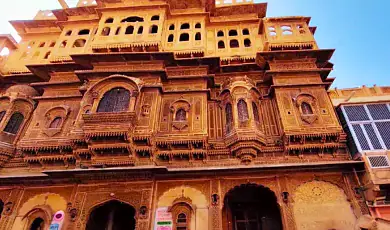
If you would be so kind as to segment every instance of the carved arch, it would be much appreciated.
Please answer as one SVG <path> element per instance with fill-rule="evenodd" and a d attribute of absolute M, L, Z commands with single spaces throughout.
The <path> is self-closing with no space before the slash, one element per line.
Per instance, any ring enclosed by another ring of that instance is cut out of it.
<path fill-rule="evenodd" d="M 201 207 L 208 207 L 208 201 L 205 195 L 199 190 L 195 188 L 187 186 L 177 186 L 165 191 L 159 198 L 158 196 L 157 206 L 160 207 L 167 207 L 171 206 L 181 200 L 177 199 L 179 198 L 183 198 L 190 199 L 192 207 L 200 208 Z"/>
<path fill-rule="evenodd" d="M 35 218 L 39 217 L 43 219 L 45 224 L 45 229 L 48 229 L 53 215 L 56 212 L 60 210 L 66 211 L 67 205 L 67 201 L 61 195 L 53 193 L 45 193 L 43 194 L 39 194 L 27 200 L 21 207 L 18 212 L 17 217 L 20 221 L 14 221 L 17 227 L 12 229 L 19 229 L 21 225 L 23 230 L 29 230 L 30 225 Z"/>
<path fill-rule="evenodd" d="M 62 106 L 56 106 L 49 109 L 45 112 L 45 120 L 44 127 L 42 131 L 48 136 L 53 136 L 61 132 L 62 129 L 69 115 L 70 111 L 70 107 L 65 105 L 60 105 Z M 57 118 L 61 118 L 61 121 L 58 127 L 51 127 L 51 125 Z"/>
<path fill-rule="evenodd" d="M 325 181 L 313 180 L 302 184 L 297 187 L 294 192 L 294 197 L 293 210 L 298 230 L 310 228 L 311 229 L 353 229 L 355 224 L 356 218 L 351 207 L 351 205 L 344 190 L 336 185 Z M 308 216 L 309 213 L 316 213 L 315 217 L 312 215 Z"/>
<path fill-rule="evenodd" d="M 302 93 L 297 96 L 297 97 L 293 99 L 297 108 L 298 108 L 301 119 L 307 123 L 310 124 L 314 123 L 318 118 L 317 100 L 316 99 L 313 95 L 306 93 Z M 305 112 L 305 108 L 309 111 L 310 112 Z"/>
<path fill-rule="evenodd" d="M 170 105 L 170 109 L 172 114 L 172 125 L 175 129 L 180 131 L 185 130 L 189 127 L 191 119 L 191 115 L 190 111 L 191 105 L 187 100 L 183 99 L 179 99 L 175 101 Z"/>
<path fill-rule="evenodd" d="M 123 88 L 131 92 L 130 98 L 129 111 L 135 111 L 136 102 L 138 98 L 138 95 L 142 88 L 144 84 L 140 79 L 128 76 L 116 74 L 108 77 L 97 82 L 90 87 L 86 92 L 83 99 L 81 105 L 83 109 L 87 106 L 90 106 L 90 112 L 94 114 L 97 110 L 99 104 L 105 93 L 114 88 Z M 83 113 L 86 111 L 80 111 Z"/>

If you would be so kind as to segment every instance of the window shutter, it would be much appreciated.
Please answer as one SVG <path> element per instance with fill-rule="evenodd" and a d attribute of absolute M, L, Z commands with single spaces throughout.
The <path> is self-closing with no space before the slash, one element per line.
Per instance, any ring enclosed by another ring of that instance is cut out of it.
<path fill-rule="evenodd" d="M 389 161 L 387 157 L 388 156 L 368 156 L 368 159 L 371 167 L 374 168 L 385 168 L 390 167 Z"/>
<path fill-rule="evenodd" d="M 377 136 L 373 128 L 372 124 L 364 124 L 364 128 L 369 138 L 374 149 L 383 149 Z"/>
<path fill-rule="evenodd" d="M 375 124 L 385 145 L 387 149 L 390 149 L 390 122 L 388 121 L 386 122 L 376 122 Z"/>
<path fill-rule="evenodd" d="M 370 150 L 370 147 L 366 138 L 360 125 L 358 124 L 354 125 L 352 125 L 352 126 L 357 138 L 362 150 Z"/>
<path fill-rule="evenodd" d="M 367 107 L 371 115 L 374 120 L 379 120 L 390 119 L 390 112 L 386 104 L 370 104 L 372 105 L 367 105 Z"/>
<path fill-rule="evenodd" d="M 366 112 L 363 105 L 358 105 L 360 106 L 345 106 L 344 108 L 347 116 L 350 122 L 351 121 L 360 121 L 369 120 L 368 114 Z"/>

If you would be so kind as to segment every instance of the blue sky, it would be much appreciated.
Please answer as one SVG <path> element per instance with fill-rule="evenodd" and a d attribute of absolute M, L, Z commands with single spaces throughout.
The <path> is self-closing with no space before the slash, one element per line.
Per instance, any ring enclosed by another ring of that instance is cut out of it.
<path fill-rule="evenodd" d="M 363 85 L 372 86 L 373 84 L 390 86 L 390 33 L 389 16 L 390 1 L 386 0 L 374 0 L 370 1 L 356 0 L 329 0 L 325 1 L 313 0 L 268 0 L 268 8 L 267 17 L 282 16 L 312 16 L 311 25 L 318 27 L 315 37 L 320 48 L 335 48 L 336 51 L 331 61 L 335 64 L 334 70 L 330 76 L 337 78 L 332 87 L 346 88 L 357 87 Z M 9 33 L 16 34 L 8 22 L 10 20 L 32 19 L 39 9 L 50 9 L 59 8 L 60 6 L 56 0 L 13 0 L 3 4 L 0 8 L 0 33 Z M 75 4 L 77 0 L 69 0 L 69 4 Z"/>

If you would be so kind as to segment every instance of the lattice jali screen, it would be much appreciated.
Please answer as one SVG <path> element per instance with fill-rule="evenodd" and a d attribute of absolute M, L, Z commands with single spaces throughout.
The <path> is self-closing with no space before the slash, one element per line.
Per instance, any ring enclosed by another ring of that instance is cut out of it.
<path fill-rule="evenodd" d="M 385 168 L 390 167 L 389 161 L 387 156 L 368 156 L 368 160 L 372 168 Z"/>

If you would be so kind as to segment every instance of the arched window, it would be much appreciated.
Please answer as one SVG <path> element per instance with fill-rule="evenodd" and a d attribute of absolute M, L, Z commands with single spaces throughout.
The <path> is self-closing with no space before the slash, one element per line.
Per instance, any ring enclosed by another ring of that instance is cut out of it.
<path fill-rule="evenodd" d="M 177 215 L 176 224 L 176 230 L 187 230 L 188 228 L 188 224 L 187 217 L 185 213 L 181 213 Z"/>
<path fill-rule="evenodd" d="M 229 103 L 227 103 L 225 108 L 226 128 L 227 133 L 230 133 L 231 129 L 232 131 L 233 122 L 233 118 L 232 105 Z"/>
<path fill-rule="evenodd" d="M 181 108 L 182 109 L 178 109 L 175 116 L 175 121 L 183 121 L 187 120 L 186 116 L 186 112 L 185 110 Z"/>
<path fill-rule="evenodd" d="M 138 29 L 137 34 L 142 34 L 143 32 L 143 26 L 140 26 Z"/>
<path fill-rule="evenodd" d="M 49 128 L 59 128 L 61 125 L 63 120 L 62 117 L 55 117 L 52 121 L 49 126 Z"/>
<path fill-rule="evenodd" d="M 133 34 L 134 30 L 134 26 L 131 25 L 127 27 L 125 33 L 126 34 Z"/>
<path fill-rule="evenodd" d="M 72 34 L 72 30 L 68 30 L 65 35 L 66 36 L 70 36 Z"/>
<path fill-rule="evenodd" d="M 46 54 L 45 53 L 44 59 L 48 59 L 51 53 L 49 50 Z"/>
<path fill-rule="evenodd" d="M 86 40 L 84 39 L 79 39 L 75 40 L 75 41 L 73 45 L 73 48 L 77 48 L 84 47 L 86 43 Z"/>
<path fill-rule="evenodd" d="M 173 42 L 174 38 L 174 36 L 175 35 L 171 34 L 168 36 L 168 40 L 166 41 L 170 42 Z"/>
<path fill-rule="evenodd" d="M 169 26 L 169 30 L 174 30 L 175 28 L 174 24 L 172 24 Z"/>
<path fill-rule="evenodd" d="M 260 120 L 259 117 L 259 113 L 258 108 L 255 102 L 252 102 L 252 107 L 254 120 L 257 122 L 261 121 Z"/>
<path fill-rule="evenodd" d="M 237 36 L 238 35 L 237 30 L 230 30 L 229 32 L 229 36 Z"/>
<path fill-rule="evenodd" d="M 306 115 L 310 115 L 314 113 L 313 112 L 311 105 L 305 102 L 302 102 L 301 106 L 302 114 Z"/>
<path fill-rule="evenodd" d="M 110 32 L 110 27 L 106 27 L 102 29 L 101 35 L 104 36 L 109 36 Z"/>
<path fill-rule="evenodd" d="M 225 44 L 224 41 L 219 41 L 218 44 L 218 49 L 224 49 L 225 48 Z"/>
<path fill-rule="evenodd" d="M 124 88 L 118 87 L 119 88 L 114 88 L 106 92 L 100 102 L 98 107 L 97 112 L 116 112 L 127 111 L 128 109 L 130 98 L 130 92 Z"/>
<path fill-rule="evenodd" d="M 11 117 L 8 122 L 5 128 L 4 127 L 4 132 L 10 133 L 12 134 L 16 134 L 20 128 L 21 124 L 22 125 L 24 118 L 24 117 L 21 113 L 17 112 L 15 112 Z"/>
<path fill-rule="evenodd" d="M 244 39 L 244 46 L 246 47 L 250 47 L 251 46 L 251 42 L 250 39 L 246 38 L 248 39 Z"/>
<path fill-rule="evenodd" d="M 155 21 L 160 19 L 159 15 L 155 15 L 151 17 L 151 21 Z"/>
<path fill-rule="evenodd" d="M 29 230 L 44 230 L 44 220 L 41 218 L 39 217 L 35 219 L 34 220 L 31 224 Z"/>
<path fill-rule="evenodd" d="M 247 121 L 249 118 L 248 109 L 247 107 L 247 103 L 242 99 L 240 99 L 237 104 L 238 116 L 238 120 L 241 122 Z"/>
<path fill-rule="evenodd" d="M 79 35 L 89 35 L 90 31 L 89 29 L 82 29 L 84 30 L 80 30 L 78 34 Z"/>
<path fill-rule="evenodd" d="M 182 33 L 180 36 L 179 41 L 189 41 L 189 34 L 187 33 Z"/>
<path fill-rule="evenodd" d="M 118 27 L 115 33 L 115 35 L 119 35 L 121 28 L 122 27 Z"/>
<path fill-rule="evenodd" d="M 201 23 L 196 23 L 195 28 L 201 28 Z"/>
<path fill-rule="evenodd" d="M 56 43 L 55 41 L 54 41 L 50 43 L 49 47 L 54 47 Z"/>
<path fill-rule="evenodd" d="M 201 33 L 199 32 L 197 32 L 195 36 L 195 40 L 201 40 Z"/>
<path fill-rule="evenodd" d="M 127 22 L 144 22 L 144 19 L 142 17 L 132 16 L 131 17 L 123 18 L 125 19 L 121 20 L 122 23 Z"/>
<path fill-rule="evenodd" d="M 190 27 L 189 23 L 185 23 L 181 25 L 180 29 L 190 29 Z"/>
<path fill-rule="evenodd" d="M 249 35 L 249 30 L 245 28 L 245 29 L 242 30 L 242 34 L 245 35 Z"/>
<path fill-rule="evenodd" d="M 67 45 L 67 41 L 65 40 L 63 41 L 62 42 L 60 46 L 60 48 L 65 48 Z"/>
<path fill-rule="evenodd" d="M 238 40 L 234 39 L 232 40 L 230 40 L 230 48 L 239 48 L 239 44 Z"/>
<path fill-rule="evenodd" d="M 156 34 L 158 31 L 158 26 L 156 25 L 152 25 L 150 28 L 150 29 L 149 33 L 152 34 Z"/>
<path fill-rule="evenodd" d="M 217 37 L 223 37 L 224 36 L 224 32 L 222 31 L 218 31 L 217 33 Z"/>
<path fill-rule="evenodd" d="M 0 122 L 1 122 L 5 115 L 6 111 L 1 111 L 0 114 Z"/>
<path fill-rule="evenodd" d="M 113 23 L 114 19 L 112 18 L 107 18 L 105 22 L 106 23 Z"/>
<path fill-rule="evenodd" d="M 40 49 L 41 48 L 45 46 L 45 42 L 41 42 L 39 45 Z"/>

